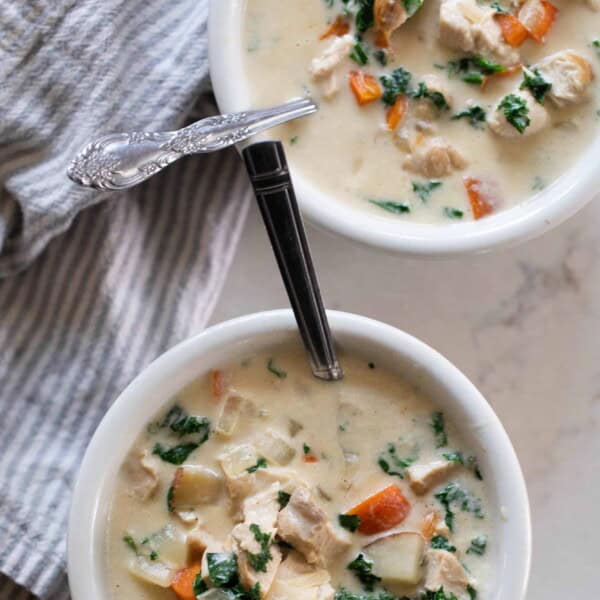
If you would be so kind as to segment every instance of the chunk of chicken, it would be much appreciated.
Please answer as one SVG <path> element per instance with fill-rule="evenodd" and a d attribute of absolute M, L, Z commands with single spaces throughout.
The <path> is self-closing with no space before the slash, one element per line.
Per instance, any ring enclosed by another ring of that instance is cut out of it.
<path fill-rule="evenodd" d="M 425 588 L 429 591 L 436 592 L 442 588 L 448 597 L 453 594 L 460 599 L 465 598 L 466 587 L 473 583 L 467 574 L 465 570 L 455 555 L 445 550 L 439 550 L 429 549 L 426 554 L 426 573 Z"/>
<path fill-rule="evenodd" d="M 270 589 L 282 559 L 281 549 L 271 543 L 269 549 L 271 557 L 262 570 L 253 567 L 249 554 L 259 554 L 262 549 L 260 542 L 256 540 L 255 527 L 258 526 L 260 533 L 271 535 L 271 542 L 277 532 L 276 525 L 277 515 L 280 509 L 278 501 L 278 493 L 282 487 L 276 482 L 265 490 L 245 500 L 242 508 L 244 521 L 234 527 L 231 534 L 233 550 L 238 555 L 238 564 L 241 581 L 248 589 L 259 583 L 262 598 L 266 597 Z"/>
<path fill-rule="evenodd" d="M 321 56 L 313 59 L 309 70 L 314 80 L 320 84 L 326 98 L 332 98 L 339 90 L 339 83 L 335 71 L 345 58 L 349 56 L 355 43 L 354 37 L 349 34 L 343 36 L 334 38 Z"/>
<path fill-rule="evenodd" d="M 288 504 L 278 515 L 277 523 L 279 536 L 304 555 L 305 559 L 310 563 L 326 567 L 333 558 L 348 548 L 349 542 L 338 535 L 334 530 L 324 511 L 317 505 L 307 488 L 299 485 L 292 494 Z"/>
<path fill-rule="evenodd" d="M 158 469 L 156 463 L 150 454 L 148 450 L 143 450 L 139 448 L 135 448 L 129 455 L 124 464 L 124 471 L 130 481 L 129 488 L 136 497 L 143 501 L 149 500 L 157 491 L 159 484 Z"/>
<path fill-rule="evenodd" d="M 444 460 L 436 460 L 426 464 L 416 465 L 409 466 L 406 471 L 407 476 L 411 489 L 417 494 L 421 495 L 426 493 L 433 487 L 442 482 L 456 467 L 456 463 Z"/>
<path fill-rule="evenodd" d="M 379 32 L 381 37 L 380 44 L 385 47 L 389 46 L 389 40 L 392 33 L 407 21 L 409 15 L 405 7 L 404 0 L 375 0 L 374 5 L 374 11 L 375 29 Z"/>
<path fill-rule="evenodd" d="M 505 41 L 500 27 L 494 17 L 495 11 L 484 8 L 478 5 L 475 0 L 442 0 L 440 7 L 439 34 L 440 42 L 447 47 L 454 50 L 458 50 L 496 60 L 503 64 L 510 65 L 519 62 L 519 52 Z"/>
<path fill-rule="evenodd" d="M 295 551 L 291 551 L 281 564 L 279 568 L 267 599 L 272 600 L 332 600 L 336 592 L 330 583 L 330 576 L 327 570 L 317 568 L 308 564 L 302 555 Z"/>
<path fill-rule="evenodd" d="M 585 100 L 587 91 L 594 77 L 592 67 L 584 57 L 572 50 L 563 50 L 549 56 L 540 62 L 537 67 L 544 78 L 553 85 L 547 96 L 558 107 L 579 103 Z"/>
<path fill-rule="evenodd" d="M 459 152 L 459 151 L 442 137 L 427 137 L 420 135 L 411 144 L 411 153 L 404 163 L 404 166 L 409 170 L 428 178 L 436 178 L 449 175 L 455 170 L 459 170 L 463 169 L 467 166 L 467 162 Z"/>
<path fill-rule="evenodd" d="M 527 108 L 527 116 L 530 122 L 522 133 L 507 120 L 504 109 L 499 106 L 493 114 L 488 120 L 488 125 L 493 132 L 502 137 L 511 138 L 534 135 L 544 129 L 549 123 L 550 119 L 548 111 L 541 105 L 537 102 L 530 92 L 526 90 L 515 92 L 514 95 L 523 99 Z"/>

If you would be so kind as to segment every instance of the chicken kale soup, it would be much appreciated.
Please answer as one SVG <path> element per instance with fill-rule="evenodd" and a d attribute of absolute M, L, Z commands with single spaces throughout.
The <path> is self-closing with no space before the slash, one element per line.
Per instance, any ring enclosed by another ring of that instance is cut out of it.
<path fill-rule="evenodd" d="M 567 170 L 597 134 L 600 89 L 593 74 L 600 57 L 600 0 L 344 0 L 247 0 L 245 19 L 245 62 L 256 105 L 267 105 L 309 92 L 320 102 L 319 114 L 279 129 L 294 165 L 319 187 L 345 203 L 391 218 L 439 224 L 478 219 L 527 200 Z"/>
<path fill-rule="evenodd" d="M 110 587 L 113 600 L 267 599 L 272 600 L 465 600 L 488 597 L 490 563 L 494 555 L 494 511 L 486 498 L 486 481 L 475 454 L 466 447 L 457 430 L 431 400 L 392 373 L 367 360 L 344 356 L 345 380 L 334 384 L 317 381 L 310 373 L 302 349 L 286 346 L 210 373 L 183 390 L 141 433 L 120 471 L 109 519 L 107 556 Z"/>

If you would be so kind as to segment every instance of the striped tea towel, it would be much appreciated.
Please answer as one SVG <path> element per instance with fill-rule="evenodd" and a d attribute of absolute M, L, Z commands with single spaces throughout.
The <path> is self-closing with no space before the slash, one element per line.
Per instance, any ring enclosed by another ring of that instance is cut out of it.
<path fill-rule="evenodd" d="M 0 3 L 0 276 L 0 388 L 0 599 L 28 598 L 30 592 L 43 598 L 68 598 L 65 572 L 67 515 L 73 480 L 90 437 L 109 405 L 137 372 L 168 347 L 200 330 L 206 323 L 218 296 L 242 227 L 250 193 L 235 151 L 185 159 L 131 192 L 111 195 L 76 188 L 64 175 L 68 162 L 84 143 L 101 132 L 168 129 L 181 126 L 194 108 L 203 115 L 210 109 L 206 99 L 196 102 L 207 81 L 207 0 L 19 0 Z"/>

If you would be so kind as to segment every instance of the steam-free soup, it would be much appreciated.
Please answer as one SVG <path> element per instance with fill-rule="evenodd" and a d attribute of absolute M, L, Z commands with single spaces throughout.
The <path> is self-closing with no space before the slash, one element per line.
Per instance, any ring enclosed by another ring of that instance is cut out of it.
<path fill-rule="evenodd" d="M 494 524 L 497 517 L 486 492 L 486 474 L 456 428 L 432 400 L 398 376 L 363 358 L 344 356 L 345 380 L 335 384 L 318 381 L 310 373 L 302 349 L 286 345 L 207 374 L 173 397 L 139 435 L 118 476 L 106 542 L 106 561 L 112 600 L 268 599 L 273 600 L 383 600 L 404 599 L 467 600 L 488 598 L 491 565 L 495 555 Z"/>
<path fill-rule="evenodd" d="M 510 1 L 434 0 L 247 0 L 244 27 L 245 68 L 256 107 L 278 103 L 308 93 L 320 102 L 319 114 L 282 127 L 277 134 L 284 140 L 291 161 L 304 176 L 345 205 L 385 217 L 431 223 L 453 223 L 483 218 L 533 197 L 569 169 L 598 133 L 599 86 L 593 75 L 600 61 L 600 15 L 597 0 L 516 0 Z"/>

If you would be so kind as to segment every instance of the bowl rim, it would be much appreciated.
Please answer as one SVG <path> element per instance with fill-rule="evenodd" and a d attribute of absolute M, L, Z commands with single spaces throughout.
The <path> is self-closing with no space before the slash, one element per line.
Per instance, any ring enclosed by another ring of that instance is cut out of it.
<path fill-rule="evenodd" d="M 114 484 L 114 476 L 131 444 L 131 421 L 139 422 L 140 413 L 151 418 L 172 396 L 153 401 L 148 398 L 162 386 L 171 386 L 170 394 L 174 393 L 195 377 L 219 363 L 235 345 L 256 343 L 258 348 L 264 348 L 298 334 L 292 310 L 283 309 L 244 316 L 214 326 L 172 348 L 149 365 L 122 392 L 101 421 L 85 453 L 74 488 L 68 526 L 68 577 L 73 600 L 104 600 L 104 538 L 109 490 Z M 335 311 L 328 311 L 331 326 L 339 337 L 360 344 L 370 342 L 385 356 L 397 356 L 412 364 L 450 397 L 444 410 L 451 409 L 477 427 L 484 422 L 486 458 L 503 477 L 491 480 L 511 518 L 502 522 L 505 551 L 497 560 L 502 572 L 501 586 L 494 595 L 494 600 L 524 600 L 527 587 L 531 557 L 531 524 L 529 503 L 524 479 L 517 456 L 505 430 L 487 401 L 460 370 L 427 344 L 394 327 L 362 316 Z M 184 379 L 179 376 L 187 370 Z"/>
<path fill-rule="evenodd" d="M 579 211 L 597 195 L 600 172 L 595 167 L 594 156 L 600 155 L 600 135 L 571 168 L 556 181 L 524 202 L 479 221 L 441 225 L 431 225 L 398 221 L 374 215 L 353 207 L 345 207 L 341 211 L 339 202 L 319 189 L 290 163 L 296 192 L 302 212 L 308 220 L 319 228 L 355 241 L 390 252 L 437 258 L 485 251 L 518 244 L 538 236 L 552 229 Z M 240 17 L 246 0 L 211 0 L 209 18 L 209 57 L 212 86 L 221 112 L 234 112 L 246 110 L 250 105 L 249 83 L 245 80 L 241 48 L 242 41 Z M 227 38 L 227 45 L 221 42 Z"/>

